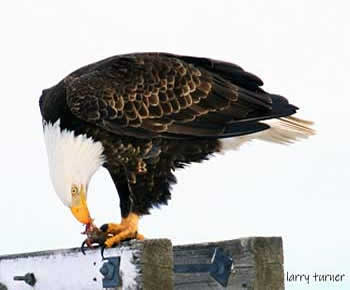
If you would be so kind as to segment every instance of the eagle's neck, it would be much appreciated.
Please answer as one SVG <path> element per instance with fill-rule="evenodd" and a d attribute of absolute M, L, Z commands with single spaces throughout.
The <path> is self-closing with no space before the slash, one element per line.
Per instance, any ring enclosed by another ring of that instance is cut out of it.
<path fill-rule="evenodd" d="M 103 151 L 103 147 L 101 142 L 96 142 L 91 138 L 89 138 L 85 135 L 81 135 L 75 136 L 74 131 L 64 130 L 60 128 L 60 120 L 53 124 L 44 122 L 44 137 L 46 145 L 48 157 L 49 168 L 51 179 L 57 194 L 65 205 L 70 206 L 71 204 L 71 186 L 74 184 L 79 185 L 81 184 L 87 186 L 92 176 L 96 171 L 104 162 Z"/>

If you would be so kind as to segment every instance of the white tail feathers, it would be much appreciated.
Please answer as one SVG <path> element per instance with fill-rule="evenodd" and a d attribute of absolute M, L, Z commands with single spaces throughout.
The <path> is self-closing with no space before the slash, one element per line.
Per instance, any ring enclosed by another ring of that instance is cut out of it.
<path fill-rule="evenodd" d="M 223 151 L 232 150 L 237 150 L 243 144 L 255 139 L 280 144 L 290 144 L 300 140 L 305 139 L 316 134 L 315 130 L 310 127 L 313 123 L 313 122 L 305 120 L 290 116 L 272 120 L 264 121 L 261 122 L 268 124 L 271 128 L 259 132 L 247 135 L 232 138 L 224 140 L 221 140 L 222 148 Z"/>

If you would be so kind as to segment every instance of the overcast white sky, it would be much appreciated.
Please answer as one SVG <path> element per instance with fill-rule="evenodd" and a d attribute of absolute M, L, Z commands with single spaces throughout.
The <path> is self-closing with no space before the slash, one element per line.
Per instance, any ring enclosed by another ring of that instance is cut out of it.
<path fill-rule="evenodd" d="M 299 116 L 314 120 L 319 134 L 310 140 L 287 147 L 256 142 L 200 165 L 195 165 L 177 173 L 179 183 L 175 188 L 169 206 L 153 212 L 141 222 L 141 232 L 149 238 L 169 238 L 176 244 L 221 240 L 252 236 L 283 236 L 285 253 L 285 270 L 291 273 L 343 273 L 347 275 L 343 283 L 286 283 L 286 289 L 350 289 L 349 181 L 350 177 L 349 98 L 346 83 L 350 75 L 349 8 L 348 1 L 154 1 L 26 1 L 14 0 L 0 3 L 0 75 L 1 79 L 0 128 L 1 135 L 0 166 L 1 185 L 0 202 L 0 255 L 22 252 L 78 246 L 84 237 L 79 234 L 82 228 L 57 198 L 49 179 L 38 101 L 42 89 L 52 86 L 76 68 L 112 55 L 139 51 L 161 51 L 214 58 L 234 62 L 264 79 L 266 90 L 284 95 L 294 104 L 301 108 Z M 98 224 L 120 220 L 118 196 L 106 170 L 100 170 L 93 179 L 90 187 L 89 202 L 92 213 Z"/>

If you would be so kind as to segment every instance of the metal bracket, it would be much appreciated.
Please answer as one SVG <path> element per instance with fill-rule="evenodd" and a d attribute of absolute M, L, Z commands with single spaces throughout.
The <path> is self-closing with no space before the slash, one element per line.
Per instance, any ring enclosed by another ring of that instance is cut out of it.
<path fill-rule="evenodd" d="M 103 259 L 106 260 L 102 266 L 99 271 L 103 276 L 103 280 L 102 280 L 104 289 L 105 288 L 112 288 L 116 287 L 121 286 L 121 280 L 119 276 L 120 261 L 120 257 L 110 257 Z"/>
<path fill-rule="evenodd" d="M 229 277 L 233 270 L 233 262 L 232 258 L 224 254 L 224 250 L 221 248 L 215 248 L 211 261 L 211 264 L 190 264 L 174 265 L 174 273 L 193 273 L 208 272 L 218 283 L 224 287 L 227 287 Z"/>

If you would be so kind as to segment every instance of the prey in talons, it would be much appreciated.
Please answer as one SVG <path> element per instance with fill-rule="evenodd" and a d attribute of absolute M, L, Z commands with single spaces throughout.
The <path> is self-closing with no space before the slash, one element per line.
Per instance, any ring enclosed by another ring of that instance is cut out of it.
<path fill-rule="evenodd" d="M 78 221 L 85 225 L 85 231 L 82 233 L 88 236 L 82 243 L 81 248 L 82 253 L 85 254 L 85 245 L 89 248 L 94 248 L 100 246 L 109 248 L 123 241 L 133 239 L 143 240 L 144 238 L 142 235 L 138 234 L 138 224 L 140 217 L 138 214 L 131 212 L 122 218 L 121 224 L 106 224 L 99 228 L 95 225 L 89 211 L 87 204 L 85 186 L 83 185 L 73 185 L 71 189 L 71 194 L 72 204 L 70 208 L 73 215 Z"/>
<path fill-rule="evenodd" d="M 131 212 L 126 218 L 123 218 L 120 224 L 111 223 L 102 225 L 100 228 L 96 227 L 92 222 L 86 225 L 85 231 L 81 234 L 86 234 L 87 237 L 82 244 L 81 249 L 82 253 L 85 254 L 85 245 L 89 248 L 94 248 L 101 247 L 101 254 L 103 258 L 104 248 L 109 248 L 117 245 L 124 241 L 128 241 L 133 239 L 140 240 L 144 240 L 144 236 L 138 233 L 138 226 L 139 216 Z"/>
<path fill-rule="evenodd" d="M 88 236 L 87 237 L 83 242 L 81 246 L 81 251 L 85 256 L 85 245 L 89 248 L 99 248 L 97 247 L 103 246 L 108 237 L 108 233 L 102 231 L 96 226 L 92 223 L 91 224 L 87 224 L 85 230 L 82 234 L 86 234 Z"/>
<path fill-rule="evenodd" d="M 123 218 L 120 224 L 109 223 L 111 224 L 105 224 L 100 228 L 103 232 L 107 234 L 107 239 L 101 247 L 101 255 L 104 260 L 104 252 L 105 248 L 109 248 L 117 245 L 124 241 L 127 241 L 135 239 L 138 240 L 143 240 L 145 239 L 143 235 L 138 233 L 138 222 L 139 218 L 136 214 L 130 213 L 127 218 Z"/>

